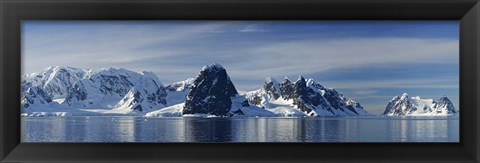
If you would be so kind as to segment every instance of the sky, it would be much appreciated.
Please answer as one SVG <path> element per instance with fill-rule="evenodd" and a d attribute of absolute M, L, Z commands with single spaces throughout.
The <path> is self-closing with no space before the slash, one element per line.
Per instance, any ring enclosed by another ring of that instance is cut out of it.
<path fill-rule="evenodd" d="M 260 89 L 266 77 L 273 77 L 281 81 L 286 77 L 296 81 L 299 75 L 310 78 L 326 87 L 335 89 L 364 106 L 366 110 L 375 114 L 381 114 L 390 99 L 405 92 L 412 96 L 437 99 L 444 95 L 448 96 L 458 110 L 459 102 L 459 21 L 22 21 L 22 73 L 33 73 L 54 65 L 96 69 L 113 67 L 128 69 L 134 71 L 153 71 L 165 85 L 196 76 L 204 65 L 216 62 L 224 66 L 239 92 Z"/>

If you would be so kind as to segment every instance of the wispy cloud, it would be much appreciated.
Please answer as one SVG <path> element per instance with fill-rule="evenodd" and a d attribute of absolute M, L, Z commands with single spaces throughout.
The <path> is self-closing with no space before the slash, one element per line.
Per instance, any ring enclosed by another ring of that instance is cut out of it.
<path fill-rule="evenodd" d="M 366 90 L 357 90 L 353 91 L 353 94 L 358 95 L 363 95 L 361 96 L 367 95 L 371 95 L 376 93 L 379 91 L 375 90 L 368 89 Z"/>
<path fill-rule="evenodd" d="M 53 47 L 50 42 L 33 45 L 27 44 L 24 49 L 26 56 L 24 62 L 28 67 L 27 72 L 34 72 L 50 64 L 93 68 L 112 67 L 120 66 L 140 71 L 145 70 L 154 71 L 160 76 L 168 76 L 171 69 L 187 69 L 196 73 L 201 66 L 213 62 L 218 62 L 227 67 L 231 77 L 241 79 L 256 79 L 260 81 L 269 76 L 280 77 L 287 75 L 301 75 L 325 72 L 336 69 L 349 69 L 375 65 L 447 63 L 458 63 L 458 41 L 445 39 L 388 38 L 353 38 L 329 40 L 301 40 L 276 43 L 267 42 L 244 45 L 226 45 L 201 42 L 212 35 L 203 33 L 219 26 L 206 26 L 202 28 L 196 28 L 195 32 L 188 29 L 179 29 L 183 31 L 190 31 L 186 33 L 170 31 L 139 31 L 135 34 L 120 35 L 115 32 L 95 32 L 85 37 L 76 35 L 75 37 L 64 35 L 57 37 L 69 37 L 67 38 L 53 38 L 53 40 L 69 40 L 64 42 L 56 41 Z M 401 86 L 410 87 L 420 84 L 397 83 L 386 84 L 378 83 L 372 86 Z M 186 46 L 197 40 L 201 43 Z M 50 46 L 39 48 L 33 46 Z"/>
<path fill-rule="evenodd" d="M 336 68 L 350 68 L 372 64 L 420 63 L 458 63 L 458 40 L 438 39 L 395 38 L 349 38 L 345 39 L 325 40 L 307 40 L 291 41 L 283 43 L 272 44 L 254 49 L 253 54 L 262 56 L 266 60 L 260 60 L 266 63 L 271 59 L 275 59 L 275 64 L 284 65 L 290 65 L 292 66 L 279 68 L 280 70 L 291 69 L 297 72 L 302 69 L 308 68 L 307 70 L 313 69 L 322 70 L 326 70 Z"/>
<path fill-rule="evenodd" d="M 346 81 L 335 81 L 331 82 L 327 81 L 324 83 L 328 83 L 329 87 L 336 88 L 362 88 L 366 89 L 379 88 L 406 88 L 404 89 L 411 88 L 459 88 L 458 77 L 452 77 L 445 79 L 441 78 L 421 79 L 398 79 L 384 80 L 380 80 Z"/>
<path fill-rule="evenodd" d="M 42 31 L 31 31 L 23 34 L 24 42 L 22 51 L 25 65 L 29 65 L 23 70 L 27 73 L 34 72 L 49 64 L 52 65 L 63 65 L 98 68 L 103 67 L 111 67 L 126 66 L 128 69 L 132 63 L 148 60 L 172 57 L 180 54 L 177 50 L 170 48 L 161 49 L 161 47 L 169 47 L 176 42 L 191 41 L 201 40 L 216 34 L 225 26 L 229 24 L 210 23 L 191 26 L 181 26 L 173 28 L 164 28 L 160 29 L 149 26 L 112 26 L 107 29 L 102 28 L 87 30 L 79 28 L 65 28 L 55 33 L 46 34 Z"/>
<path fill-rule="evenodd" d="M 458 63 L 458 40 L 438 39 L 395 38 L 349 38 L 347 39 L 325 40 L 302 40 L 268 44 L 259 43 L 255 46 L 243 48 L 250 50 L 239 50 L 237 55 L 241 56 L 241 62 L 235 62 L 228 65 L 232 74 L 240 78 L 247 77 L 264 79 L 267 76 L 281 77 L 287 75 L 301 75 L 317 73 L 337 69 L 349 69 L 375 65 L 398 65 L 440 63 Z"/>
<path fill-rule="evenodd" d="M 262 28 L 257 25 L 246 25 L 248 26 L 244 26 L 246 27 L 238 31 L 241 32 L 269 32 L 272 30 Z"/>

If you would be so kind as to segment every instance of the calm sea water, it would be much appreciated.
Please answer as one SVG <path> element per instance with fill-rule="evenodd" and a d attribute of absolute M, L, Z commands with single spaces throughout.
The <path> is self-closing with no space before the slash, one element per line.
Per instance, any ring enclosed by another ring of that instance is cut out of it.
<path fill-rule="evenodd" d="M 22 141 L 27 142 L 459 142 L 459 117 L 437 117 L 433 118 L 407 117 L 337 117 L 305 118 L 195 118 L 191 117 L 185 118 L 155 118 L 133 117 L 22 117 Z"/>

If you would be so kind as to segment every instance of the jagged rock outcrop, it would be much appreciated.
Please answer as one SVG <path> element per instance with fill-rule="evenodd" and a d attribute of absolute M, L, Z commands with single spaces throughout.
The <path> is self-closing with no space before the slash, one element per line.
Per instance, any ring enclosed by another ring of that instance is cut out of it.
<path fill-rule="evenodd" d="M 360 104 L 350 99 L 345 98 L 344 96 L 333 89 L 328 89 L 310 79 L 306 80 L 304 77 L 300 76 L 297 81 L 293 82 L 286 78 L 280 83 L 271 77 L 267 78 L 263 86 L 260 90 L 249 92 L 247 96 L 251 103 L 264 108 L 274 111 L 278 111 L 279 110 L 274 108 L 282 108 L 281 113 L 285 112 L 285 108 L 289 106 L 293 107 L 299 110 L 307 116 L 336 116 L 359 115 L 369 115 Z M 295 111 L 289 110 L 290 113 L 297 114 Z"/>

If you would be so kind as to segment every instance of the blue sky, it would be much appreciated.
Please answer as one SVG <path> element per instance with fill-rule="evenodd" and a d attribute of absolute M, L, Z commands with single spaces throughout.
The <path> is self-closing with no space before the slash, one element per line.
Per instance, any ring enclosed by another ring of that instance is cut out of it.
<path fill-rule="evenodd" d="M 222 64 L 227 70 L 238 90 L 248 91 L 260 88 L 266 77 L 271 76 L 281 80 L 286 76 L 295 81 L 299 75 L 314 79 L 324 86 L 337 89 L 347 97 L 358 101 L 370 112 L 381 113 L 390 99 L 407 91 L 412 96 L 418 96 L 436 99 L 443 95 L 448 95 L 458 110 L 459 60 L 458 21 L 23 21 L 22 26 L 22 47 L 23 73 L 37 72 L 46 67 L 53 65 L 95 69 L 110 67 L 124 68 L 136 71 L 151 71 L 157 74 L 161 81 L 166 84 L 196 76 L 203 65 L 215 62 Z"/>

